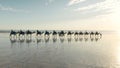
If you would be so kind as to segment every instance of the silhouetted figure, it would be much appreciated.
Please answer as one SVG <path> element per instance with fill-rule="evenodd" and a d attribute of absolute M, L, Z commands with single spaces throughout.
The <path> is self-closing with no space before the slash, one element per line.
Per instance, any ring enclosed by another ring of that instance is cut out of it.
<path fill-rule="evenodd" d="M 22 36 L 26 37 L 25 36 L 25 32 L 21 30 L 17 33 L 19 33 L 19 38 Z"/>
<path fill-rule="evenodd" d="M 83 35 L 84 33 L 80 31 L 79 34 L 79 35 Z"/>
<path fill-rule="evenodd" d="M 66 32 L 62 31 L 60 32 L 58 32 L 60 37 L 61 37 L 65 36 Z"/>
<path fill-rule="evenodd" d="M 52 32 L 45 31 L 44 36 L 48 36 L 49 37 L 51 33 Z"/>
<path fill-rule="evenodd" d="M 95 36 L 102 36 L 102 34 L 96 31 L 95 34 Z"/>
<path fill-rule="evenodd" d="M 42 32 L 38 30 L 37 29 L 36 36 L 40 36 L 45 32 Z"/>
<path fill-rule="evenodd" d="M 57 36 L 57 32 L 54 30 L 52 34 L 53 36 Z"/>
<path fill-rule="evenodd" d="M 85 31 L 84 34 L 85 35 L 89 35 L 89 32 Z"/>
<path fill-rule="evenodd" d="M 92 31 L 90 32 L 85 31 L 85 32 L 80 31 L 80 32 L 75 31 L 75 32 L 70 31 L 66 32 L 62 30 L 59 32 L 58 32 L 54 30 L 53 31 L 53 32 L 46 31 L 44 32 L 37 30 L 36 33 L 37 45 L 40 41 L 41 43 L 41 38 L 43 42 L 44 41 L 44 39 L 46 44 L 49 40 L 51 32 L 52 34 L 52 39 L 51 39 L 53 42 L 54 43 L 59 39 L 57 39 L 59 35 L 59 37 L 61 42 L 64 42 L 65 37 L 67 41 L 70 42 L 72 41 L 73 36 L 71 35 L 74 35 L 74 38 L 76 42 L 79 41 L 83 41 L 81 40 L 88 41 L 88 40 L 95 41 L 99 41 L 97 40 L 101 39 L 102 35 L 101 33 L 97 31 L 95 32 Z M 10 35 L 10 39 L 14 40 L 11 42 L 15 42 L 15 40 L 16 40 L 21 43 L 23 43 L 25 40 L 25 38 L 22 37 L 24 36 L 24 37 L 26 36 L 26 40 L 27 38 L 26 43 L 30 43 L 32 34 L 36 32 L 33 32 L 29 30 L 25 31 L 19 30 L 18 32 L 16 31 L 11 30 Z M 40 35 L 44 34 L 44 38 Z M 19 38 L 16 37 L 18 34 Z M 40 38 L 38 36 L 39 34 Z M 65 36 L 66 34 L 66 38 Z"/>
<path fill-rule="evenodd" d="M 88 40 L 88 38 L 90 38 L 89 32 L 85 31 L 84 34 L 84 39 L 86 43 Z"/>
<path fill-rule="evenodd" d="M 27 35 L 29 38 L 29 35 L 31 39 L 32 34 L 36 32 L 33 32 L 29 30 L 26 31 L 26 37 Z"/>
<path fill-rule="evenodd" d="M 80 33 L 76 32 L 75 31 L 74 36 L 78 36 L 78 34 Z"/>
<path fill-rule="evenodd" d="M 90 35 L 94 35 L 96 34 L 92 31 L 91 33 L 90 31 Z"/>
<path fill-rule="evenodd" d="M 96 31 L 95 34 L 95 41 L 97 41 L 102 38 L 102 34 L 101 33 Z"/>
<path fill-rule="evenodd" d="M 12 30 L 11 29 L 10 36 L 11 38 L 15 38 L 18 33 L 19 32 L 16 32 Z"/>
<path fill-rule="evenodd" d="M 91 38 L 95 37 L 95 33 L 93 32 L 94 31 L 90 32 L 90 38 Z"/>
<path fill-rule="evenodd" d="M 75 32 L 68 31 L 67 34 L 69 36 L 70 36 Z"/>

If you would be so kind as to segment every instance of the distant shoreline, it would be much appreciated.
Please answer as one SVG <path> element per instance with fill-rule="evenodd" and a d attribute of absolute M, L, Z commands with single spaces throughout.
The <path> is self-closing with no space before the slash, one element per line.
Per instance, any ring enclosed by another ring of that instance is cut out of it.
<path fill-rule="evenodd" d="M 10 30 L 0 30 L 0 33 L 10 33 Z"/>
<path fill-rule="evenodd" d="M 66 31 L 94 31 L 107 32 L 116 32 L 118 31 L 108 30 L 63 30 Z M 0 30 L 0 33 L 10 33 L 11 30 Z M 29 30 L 32 31 L 37 31 L 35 30 Z M 47 31 L 45 30 L 39 30 L 42 31 Z M 52 30 L 46 30 L 49 31 L 54 31 Z M 60 30 L 55 30 L 58 31 L 62 31 Z M 20 30 L 16 30 L 14 31 L 18 31 Z M 25 31 L 27 30 L 22 30 Z"/>

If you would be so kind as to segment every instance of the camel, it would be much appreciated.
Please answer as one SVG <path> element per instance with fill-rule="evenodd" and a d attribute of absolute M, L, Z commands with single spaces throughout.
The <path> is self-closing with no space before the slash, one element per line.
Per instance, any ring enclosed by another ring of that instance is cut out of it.
<path fill-rule="evenodd" d="M 44 34 L 44 36 L 48 36 L 52 33 L 51 32 L 45 31 Z"/>
<path fill-rule="evenodd" d="M 90 32 L 90 38 L 96 34 L 94 32 Z"/>
<path fill-rule="evenodd" d="M 95 33 L 96 37 L 98 35 L 102 36 L 102 34 L 96 31 Z"/>
<path fill-rule="evenodd" d="M 80 31 L 79 34 L 79 35 L 83 35 L 84 33 Z"/>
<path fill-rule="evenodd" d="M 70 36 L 75 32 L 68 31 L 67 35 Z"/>
<path fill-rule="evenodd" d="M 77 35 L 80 33 L 76 32 L 74 34 L 75 36 L 79 36 Z"/>
<path fill-rule="evenodd" d="M 26 37 L 25 36 L 25 32 L 21 30 L 17 33 L 19 33 L 19 37 L 22 36 Z"/>
<path fill-rule="evenodd" d="M 54 30 L 52 34 L 54 36 L 58 35 L 56 34 L 58 33 Z"/>
<path fill-rule="evenodd" d="M 58 32 L 59 36 L 63 37 L 64 35 L 65 37 L 66 32 L 62 31 Z"/>
<path fill-rule="evenodd" d="M 33 33 L 34 34 L 36 32 L 30 32 L 32 31 L 28 30 L 26 31 L 26 35 L 31 37 Z"/>
<path fill-rule="evenodd" d="M 91 36 L 89 35 L 90 33 L 86 31 L 84 33 L 84 38 L 86 42 L 88 38 L 89 37 Z"/>
<path fill-rule="evenodd" d="M 84 34 L 85 35 L 89 35 L 89 32 L 85 31 Z"/>
<path fill-rule="evenodd" d="M 102 38 L 102 34 L 101 33 L 96 31 L 95 34 L 95 38 Z"/>
<path fill-rule="evenodd" d="M 14 37 L 19 33 L 17 32 L 16 32 L 12 30 L 11 29 L 10 36 L 10 37 L 14 36 Z"/>
<path fill-rule="evenodd" d="M 94 35 L 94 32 L 90 32 L 90 35 Z"/>
<path fill-rule="evenodd" d="M 101 37 L 102 35 L 102 34 L 96 31 L 97 32 L 92 32 L 90 33 L 90 37 L 94 36 L 95 37 Z"/>
<path fill-rule="evenodd" d="M 41 36 L 44 32 L 39 31 L 37 30 L 36 36 Z"/>

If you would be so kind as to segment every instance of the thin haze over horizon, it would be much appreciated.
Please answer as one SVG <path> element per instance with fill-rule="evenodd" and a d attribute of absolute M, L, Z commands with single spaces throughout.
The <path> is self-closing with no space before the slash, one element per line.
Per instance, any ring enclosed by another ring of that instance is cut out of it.
<path fill-rule="evenodd" d="M 119 21 L 120 15 L 120 0 L 0 0 L 0 30 L 4 30 L 13 29 L 17 30 L 18 29 L 23 29 L 23 30 L 27 29 L 36 30 L 34 29 L 47 30 L 85 30 L 119 30 L 120 28 L 120 19 Z"/>

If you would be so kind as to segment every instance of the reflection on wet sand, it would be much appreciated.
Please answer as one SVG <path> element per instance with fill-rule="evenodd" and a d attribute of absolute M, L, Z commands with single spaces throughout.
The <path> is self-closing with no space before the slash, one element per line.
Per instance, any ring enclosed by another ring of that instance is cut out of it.
<path fill-rule="evenodd" d="M 69 36 L 70 37 L 48 37 L 34 38 L 35 39 L 31 38 L 21 38 L 17 39 L 13 38 L 10 38 L 10 41 L 12 45 L 18 43 L 20 43 L 22 45 L 24 43 L 28 44 L 28 45 L 32 43 L 37 43 L 35 44 L 44 43 L 49 43 L 53 42 L 51 43 L 61 42 L 59 43 L 69 42 L 69 43 L 74 41 L 75 42 L 83 42 L 81 41 L 90 42 L 96 42 L 100 40 L 102 38 L 100 37 L 76 37 L 78 36 L 73 37 Z"/>
<path fill-rule="evenodd" d="M 58 37 L 54 36 L 52 38 L 53 43 L 56 43 L 57 42 L 57 38 Z"/>
<path fill-rule="evenodd" d="M 48 37 L 46 36 L 46 37 L 39 37 L 39 38 L 17 38 L 16 40 L 15 38 L 10 38 L 10 42 L 11 42 L 11 50 L 13 50 L 13 54 L 11 55 L 16 58 L 12 58 L 12 61 L 10 63 L 11 63 L 10 65 L 13 65 L 13 64 L 16 65 L 17 67 L 20 67 L 20 68 L 44 68 L 42 66 L 47 66 L 47 67 L 45 67 L 45 68 L 58 68 L 60 63 L 60 68 L 62 66 L 62 68 L 69 68 L 69 67 L 63 67 L 63 66 L 67 66 L 69 64 L 73 62 L 75 62 L 75 64 L 73 64 L 73 65 L 71 64 L 72 65 L 72 68 L 76 68 L 76 65 L 79 66 L 79 64 L 80 62 L 76 62 L 76 60 L 81 61 L 77 59 L 82 56 L 79 56 L 78 54 L 81 54 L 82 53 L 82 49 L 79 49 L 79 47 L 78 48 L 76 48 L 76 46 L 74 47 L 74 46 L 72 46 L 73 48 L 71 48 L 71 46 L 70 47 L 69 46 L 59 46 L 59 44 L 63 44 L 63 45 L 70 45 L 65 43 L 69 43 L 71 44 L 74 45 L 75 42 L 75 45 L 83 42 L 84 45 L 87 42 L 89 43 L 89 42 L 97 42 L 101 40 L 101 38 L 100 37 L 83 37 L 81 36 L 81 37 L 76 36 L 74 37 L 74 36 L 65 36 L 65 37 L 58 37 L 58 36 L 54 36 L 54 37 Z M 58 67 L 49 67 L 49 65 L 58 66 Z M 85 53 L 85 56 L 83 55 L 87 61 L 86 57 L 88 58 L 85 52 L 84 52 Z M 87 65 L 83 66 L 87 68 L 87 67 L 91 67 L 92 68 L 91 66 L 87 66 Z M 8 66 L 9 68 L 11 67 L 11 68 L 15 66 Z M 84 62 L 84 58 L 83 59 L 81 58 L 83 61 Z M 52 46 L 48 46 L 48 45 L 52 45 Z M 75 56 L 75 55 L 78 55 L 78 56 Z M 75 50 L 73 50 L 75 48 Z M 79 50 L 81 50 L 80 52 Z M 77 68 L 79 68 L 78 66 Z M 58 47 L 57 44 L 58 44 Z M 79 50 L 76 49 L 79 49 Z M 65 63 L 65 64 L 62 64 Z M 17 50 L 17 49 L 19 49 Z M 69 52 L 69 51 L 71 51 Z M 78 63 L 76 64 L 76 63 Z M 35 66 L 37 66 L 35 67 Z M 85 43 L 84 42 L 85 42 Z M 47 46 L 46 45 L 47 45 Z M 55 45 L 55 46 L 54 45 Z M 15 52 L 16 51 L 16 52 Z M 78 52 L 77 52 L 78 51 Z M 71 52 L 71 53 L 70 52 Z M 51 62 L 52 62 L 52 63 Z M 78 64 L 78 65 L 77 65 Z M 74 65 L 75 65 L 75 66 Z M 95 68 L 95 67 L 94 68 Z"/>
<path fill-rule="evenodd" d="M 18 38 L 1 38 L 0 41 L 1 44 L 0 49 L 0 68 L 120 68 L 120 47 L 118 42 L 120 41 L 115 39 L 118 39 L 116 38 L 117 36 L 113 34 L 104 34 L 102 38 L 98 36 L 99 37 L 95 37 L 92 35 L 91 37 L 86 35 L 86 36 L 81 35 L 77 36 L 79 35 L 73 36 L 75 35 L 70 36 L 66 35 L 62 37 L 49 35 L 51 37 L 39 36 L 39 38 L 33 35 L 32 38 L 28 38 L 24 37 Z M 4 34 L 0 36 L 2 37 Z"/>

